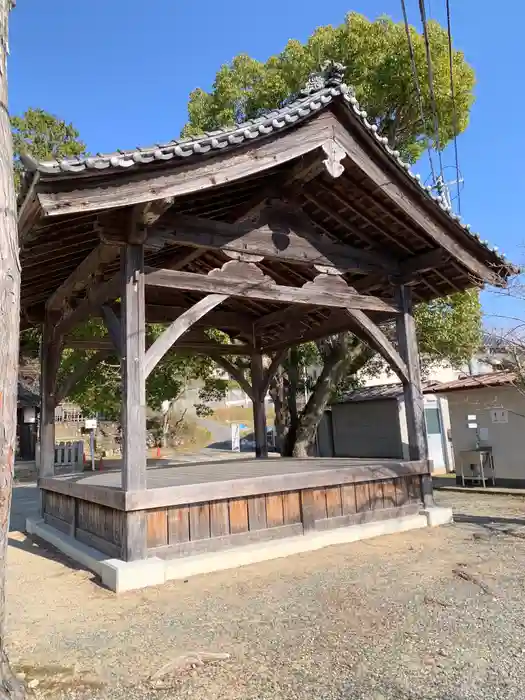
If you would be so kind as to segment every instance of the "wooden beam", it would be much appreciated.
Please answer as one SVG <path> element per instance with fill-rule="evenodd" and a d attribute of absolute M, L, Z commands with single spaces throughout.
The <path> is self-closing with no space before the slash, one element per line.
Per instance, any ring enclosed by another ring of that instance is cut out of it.
<path fill-rule="evenodd" d="M 119 248 L 101 243 L 87 256 L 49 298 L 46 305 L 49 310 L 59 310 L 62 306 L 71 296 L 85 288 L 89 283 L 92 276 L 107 264 L 111 262 L 119 256 Z"/>
<path fill-rule="evenodd" d="M 228 295 L 215 294 L 211 294 L 206 297 L 181 314 L 154 342 L 147 351 L 145 357 L 145 364 L 144 371 L 146 379 L 165 354 L 176 342 L 197 321 L 228 298 Z"/>
<path fill-rule="evenodd" d="M 397 351 L 380 328 L 362 311 L 347 309 L 346 312 L 355 324 L 357 328 L 355 335 L 362 338 L 366 343 L 380 354 L 388 363 L 402 381 L 409 381 L 409 374 L 407 366 Z"/>
<path fill-rule="evenodd" d="M 95 337 L 78 339 L 73 337 L 71 338 L 66 337 L 64 343 L 64 347 L 70 349 L 86 351 L 92 350 L 112 352 L 115 352 L 114 344 L 109 337 Z"/>
<path fill-rule="evenodd" d="M 396 328 L 400 355 L 406 365 L 408 375 L 403 381 L 405 409 L 406 413 L 410 459 L 421 460 L 428 460 L 428 450 L 424 409 L 424 401 L 422 388 L 419 357 L 416 334 L 415 322 L 413 314 L 411 290 L 409 286 L 401 285 L 398 290 L 399 305 L 402 310 L 396 321 Z"/>
<path fill-rule="evenodd" d="M 200 160 L 198 165 L 192 157 L 189 163 L 181 162 L 181 158 L 174 158 L 172 168 L 164 166 L 161 171 L 157 169 L 139 168 L 129 171 L 121 170 L 116 177 L 108 179 L 106 170 L 101 183 L 101 172 L 83 173 L 79 181 L 83 184 L 77 189 L 71 189 L 71 177 L 64 181 L 64 190 L 60 191 L 60 181 L 53 182 L 53 191 L 43 192 L 37 190 L 39 201 L 46 215 L 53 216 L 127 206 L 152 201 L 152 192 L 157 199 L 176 197 L 233 182 L 267 170 L 276 169 L 279 165 L 293 160 L 321 146 L 333 133 L 330 115 L 325 113 L 296 129 L 283 132 L 279 138 L 260 140 L 240 151 L 222 153 Z"/>
<path fill-rule="evenodd" d="M 256 458 L 268 458 L 268 449 L 266 419 L 265 398 L 265 393 L 264 388 L 265 380 L 263 364 L 263 358 L 261 353 L 255 353 L 251 359 L 251 370 L 253 399 L 254 429 L 256 448 L 255 447 Z"/>
<path fill-rule="evenodd" d="M 57 336 L 54 321 L 55 314 L 47 313 L 43 328 L 41 354 L 41 404 L 40 427 L 40 455 L 39 478 L 53 476 L 55 460 L 55 408 L 57 404 L 56 395 L 56 383 L 62 353 L 61 338 Z"/>
<path fill-rule="evenodd" d="M 397 274 L 397 264 L 381 255 L 347 245 L 337 244 L 322 238 L 302 211 L 280 203 L 273 202 L 262 208 L 254 221 L 245 221 L 234 224 L 230 224 L 214 220 L 176 214 L 165 215 L 162 220 L 162 225 L 153 229 L 150 235 L 155 240 L 162 240 L 167 244 L 185 244 L 208 249 L 221 250 L 227 252 L 260 256 L 266 258 L 305 264 L 316 264 L 335 267 L 343 271 L 365 272 L 385 269 L 390 274 Z"/>
<path fill-rule="evenodd" d="M 122 333 L 121 324 L 114 311 L 110 306 L 102 305 L 101 310 L 102 317 L 112 343 L 119 357 L 122 355 L 122 349 L 121 345 L 122 339 Z"/>
<path fill-rule="evenodd" d="M 145 284 L 152 286 L 220 294 L 269 301 L 303 304 L 314 306 L 349 308 L 384 312 L 394 314 L 398 312 L 394 304 L 375 297 L 345 292 L 341 286 L 340 291 L 324 289 L 312 282 L 298 288 L 274 284 L 270 278 L 261 279 L 256 273 L 259 269 L 254 266 L 251 279 L 240 279 L 225 273 L 217 276 L 192 273 L 151 268 L 145 268 Z"/>
<path fill-rule="evenodd" d="M 59 405 L 64 399 L 68 397 L 70 393 L 79 382 L 83 379 L 101 362 L 111 355 L 111 350 L 100 350 L 81 364 L 72 372 L 65 377 L 58 388 L 55 395 L 56 405 Z"/>
<path fill-rule="evenodd" d="M 349 157 L 375 184 L 387 196 L 414 222 L 415 227 L 420 229 L 450 255 L 474 275 L 482 280 L 496 285 L 501 284 L 501 278 L 486 264 L 478 260 L 467 248 L 467 234 L 462 232 L 446 213 L 441 211 L 437 205 L 428 201 L 420 201 L 427 196 L 420 190 L 419 185 L 406 181 L 405 188 L 399 185 L 394 177 L 388 177 L 386 170 L 373 160 L 358 141 L 340 123 L 334 123 L 337 139 L 346 151 Z M 458 243 L 448 229 L 457 228 L 457 235 L 465 237 L 465 245 Z M 384 153 L 384 161 L 390 172 L 398 168 Z M 407 191 L 411 191 L 412 196 L 407 196 Z M 480 257 L 484 253 L 480 250 Z M 399 172 L 399 178 L 403 177 Z M 432 207 L 432 213 L 428 212 Z"/>
<path fill-rule="evenodd" d="M 123 397 L 122 425 L 123 431 L 123 454 L 122 487 L 124 491 L 139 491 L 146 488 L 146 395 L 144 365 L 145 349 L 145 314 L 143 260 L 143 245 L 126 245 L 121 254 L 123 287 L 122 294 L 122 317 L 121 321 L 122 331 Z"/>
<path fill-rule="evenodd" d="M 423 253 L 399 262 L 399 277 L 405 282 L 411 281 L 416 275 L 434 269 L 445 262 L 447 257 L 446 253 L 440 248 Z"/>

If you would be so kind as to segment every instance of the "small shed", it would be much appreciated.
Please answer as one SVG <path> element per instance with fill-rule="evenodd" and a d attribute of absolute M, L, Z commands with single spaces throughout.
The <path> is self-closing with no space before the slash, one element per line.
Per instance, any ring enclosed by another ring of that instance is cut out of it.
<path fill-rule="evenodd" d="M 402 385 L 397 383 L 363 387 L 352 392 L 331 405 L 331 410 L 327 411 L 319 429 L 318 438 L 318 450 L 321 456 L 352 457 L 358 454 L 363 454 L 370 458 L 393 456 L 404 458 L 408 451 L 407 425 L 405 404 Z M 446 396 L 438 397 L 432 393 L 433 386 L 425 389 L 424 406 L 429 456 L 433 463 L 434 472 L 440 473 L 454 470 L 454 461 L 449 438 L 450 434 L 449 414 Z"/>
<path fill-rule="evenodd" d="M 525 488 L 525 392 L 520 386 L 514 373 L 507 371 L 471 376 L 434 387 L 434 391 L 437 395 L 446 397 L 449 408 L 453 451 L 458 473 L 462 463 L 475 448 L 489 448 L 492 453 L 496 486 Z"/>

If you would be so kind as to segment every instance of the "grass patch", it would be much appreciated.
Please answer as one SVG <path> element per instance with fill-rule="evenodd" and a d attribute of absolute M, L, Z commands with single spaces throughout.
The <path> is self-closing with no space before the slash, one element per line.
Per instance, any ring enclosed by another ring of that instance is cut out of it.
<path fill-rule="evenodd" d="M 216 421 L 224 424 L 237 423 L 245 424 L 248 428 L 253 429 L 253 412 L 251 406 L 221 406 L 214 411 L 210 418 Z M 272 425 L 274 420 L 275 414 L 273 406 L 267 406 L 267 424 Z"/>

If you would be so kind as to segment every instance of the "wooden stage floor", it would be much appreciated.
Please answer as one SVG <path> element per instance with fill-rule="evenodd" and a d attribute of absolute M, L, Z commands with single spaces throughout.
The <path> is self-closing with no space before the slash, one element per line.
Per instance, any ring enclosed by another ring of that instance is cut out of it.
<path fill-rule="evenodd" d="M 313 472 L 325 472 L 327 476 L 334 470 L 367 468 L 368 469 L 396 468 L 405 463 L 397 459 L 313 458 L 305 459 L 283 458 L 253 459 L 238 459 L 177 464 L 169 463 L 147 467 L 147 489 L 156 489 L 244 479 L 252 479 L 290 475 L 301 475 Z M 82 474 L 68 475 L 53 477 L 58 481 L 118 489 L 122 487 L 121 471 L 116 469 L 105 472 L 86 472 Z"/>

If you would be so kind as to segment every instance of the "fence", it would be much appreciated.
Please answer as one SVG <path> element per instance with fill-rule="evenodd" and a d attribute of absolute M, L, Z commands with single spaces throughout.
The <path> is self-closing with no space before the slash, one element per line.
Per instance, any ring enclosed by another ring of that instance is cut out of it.
<path fill-rule="evenodd" d="M 55 467 L 83 465 L 84 457 L 84 443 L 81 441 L 76 441 L 74 442 L 60 442 L 55 445 Z"/>

